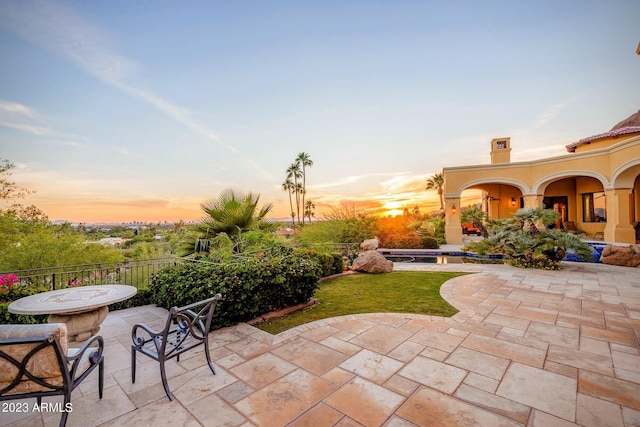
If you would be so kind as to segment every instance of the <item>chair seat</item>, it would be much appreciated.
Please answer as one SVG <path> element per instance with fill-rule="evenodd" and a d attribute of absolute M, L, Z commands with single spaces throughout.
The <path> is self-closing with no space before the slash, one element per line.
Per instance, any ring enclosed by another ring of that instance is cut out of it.
<path fill-rule="evenodd" d="M 30 398 L 37 398 L 39 403 L 42 397 L 49 396 L 64 395 L 64 404 L 70 403 L 72 391 L 97 367 L 99 368 L 98 386 L 100 400 L 103 393 L 103 372 L 104 360 L 103 356 L 104 342 L 101 336 L 94 336 L 77 349 L 67 349 L 67 326 L 63 323 L 37 325 L 0 325 L 0 401 Z M 60 427 L 65 427 L 69 412 L 63 411 L 60 421 Z M 96 343 L 98 347 L 90 347 Z"/>
<path fill-rule="evenodd" d="M 132 383 L 135 383 L 136 371 L 136 352 L 143 354 L 159 362 L 161 378 L 167 397 L 171 400 L 174 400 L 168 385 L 165 368 L 165 361 L 175 357 L 178 362 L 181 354 L 203 344 L 207 362 L 213 374 L 216 374 L 209 352 L 208 334 L 211 326 L 211 320 L 218 301 L 223 297 L 217 293 L 214 297 L 179 308 L 175 306 L 171 308 L 163 330 L 155 331 L 144 324 L 135 324 L 132 329 L 131 364 Z"/>

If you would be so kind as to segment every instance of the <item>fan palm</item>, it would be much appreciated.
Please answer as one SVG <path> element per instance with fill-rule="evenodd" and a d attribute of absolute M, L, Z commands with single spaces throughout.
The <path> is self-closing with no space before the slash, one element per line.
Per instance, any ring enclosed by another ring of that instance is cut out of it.
<path fill-rule="evenodd" d="M 426 184 L 426 191 L 436 191 L 438 194 L 440 202 L 440 210 L 444 212 L 444 201 L 443 197 L 444 189 L 444 179 L 442 173 L 436 173 L 431 177 L 427 179 Z"/>
<path fill-rule="evenodd" d="M 259 195 L 237 193 L 229 188 L 221 193 L 219 197 L 200 205 L 206 216 L 190 228 L 191 233 L 182 246 L 181 255 L 186 256 L 201 253 L 210 253 L 212 240 L 217 236 L 224 233 L 233 241 L 237 241 L 243 233 L 253 229 L 270 230 L 274 228 L 274 224 L 264 218 L 270 212 L 273 207 L 270 203 L 258 208 Z"/>
<path fill-rule="evenodd" d="M 537 234 L 539 230 L 539 224 L 548 225 L 554 222 L 559 216 L 557 211 L 550 209 L 545 209 L 541 207 L 534 208 L 526 208 L 520 209 L 513 215 L 515 220 L 519 221 L 523 230 L 531 234 Z"/>

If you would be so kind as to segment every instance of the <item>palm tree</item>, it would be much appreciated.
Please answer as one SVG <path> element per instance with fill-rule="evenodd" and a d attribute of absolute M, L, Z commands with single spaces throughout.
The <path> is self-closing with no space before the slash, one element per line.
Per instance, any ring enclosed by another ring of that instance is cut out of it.
<path fill-rule="evenodd" d="M 292 223 L 294 226 L 295 222 L 295 215 L 292 203 L 292 190 L 294 190 L 295 186 L 291 179 L 287 177 L 287 178 L 283 184 L 282 183 L 282 188 L 284 191 L 288 191 L 289 198 L 291 211 Z"/>
<path fill-rule="evenodd" d="M 315 216 L 315 205 L 312 200 L 307 200 L 305 204 L 305 208 L 304 212 L 306 217 L 308 218 L 310 223 L 311 223 L 311 218 Z"/>
<path fill-rule="evenodd" d="M 302 185 L 303 189 L 302 196 L 302 206 L 306 209 L 305 199 L 306 189 L 306 167 L 312 167 L 313 163 L 308 154 L 304 152 L 300 152 L 297 156 L 296 161 L 302 168 L 302 181 L 303 179 Z M 302 223 L 304 225 L 304 216 L 303 214 Z"/>
<path fill-rule="evenodd" d="M 488 232 L 484 224 L 485 218 L 486 220 L 486 215 L 478 206 L 474 205 L 462 210 L 460 214 L 460 219 L 462 223 L 472 223 L 474 227 L 479 230 L 482 236 L 486 238 L 488 236 Z"/>
<path fill-rule="evenodd" d="M 552 224 L 559 216 L 558 212 L 552 209 L 545 209 L 541 207 L 537 207 L 535 208 L 526 208 L 518 209 L 513 216 L 518 222 L 519 220 L 522 229 L 530 234 L 534 235 L 539 232 L 538 224 L 541 224 L 545 226 Z"/>
<path fill-rule="evenodd" d="M 286 178 L 289 180 L 293 179 L 294 186 L 293 191 L 296 196 L 296 208 L 298 223 L 300 223 L 300 197 L 299 188 L 302 188 L 302 185 L 297 181 L 302 178 L 302 172 L 300 168 L 300 162 L 296 161 L 291 164 L 287 170 L 287 174 Z"/>
<path fill-rule="evenodd" d="M 201 253 L 209 253 L 212 248 L 212 244 L 216 238 L 224 234 L 235 242 L 239 239 L 244 232 L 256 229 L 269 230 L 274 228 L 274 224 L 264 218 L 270 212 L 273 207 L 270 203 L 258 208 L 259 195 L 237 193 L 230 189 L 222 191 L 219 197 L 200 205 L 206 216 L 191 227 L 189 237 L 184 241 L 180 252 L 182 256 L 186 256 Z"/>
<path fill-rule="evenodd" d="M 443 198 L 444 188 L 444 179 L 442 173 L 436 173 L 431 177 L 427 179 L 426 184 L 426 191 L 437 191 L 439 196 L 440 204 L 440 210 L 444 213 L 444 202 Z"/>

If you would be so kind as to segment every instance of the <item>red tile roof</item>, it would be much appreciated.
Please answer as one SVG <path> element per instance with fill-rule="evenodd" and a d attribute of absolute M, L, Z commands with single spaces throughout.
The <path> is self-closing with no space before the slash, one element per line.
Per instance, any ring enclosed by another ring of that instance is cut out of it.
<path fill-rule="evenodd" d="M 640 110 L 631 116 L 615 125 L 610 131 L 585 138 L 577 142 L 566 145 L 567 152 L 575 152 L 576 148 L 581 145 L 588 144 L 594 141 L 607 138 L 614 138 L 623 135 L 636 133 L 640 133 Z"/>

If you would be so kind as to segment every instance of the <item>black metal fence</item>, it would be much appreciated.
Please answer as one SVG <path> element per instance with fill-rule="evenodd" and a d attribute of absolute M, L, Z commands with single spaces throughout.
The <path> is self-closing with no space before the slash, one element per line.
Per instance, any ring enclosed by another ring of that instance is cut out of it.
<path fill-rule="evenodd" d="M 0 272 L 0 277 L 5 281 L 9 280 L 16 284 L 24 286 L 38 286 L 45 287 L 50 290 L 61 289 L 69 287 L 105 284 L 116 284 L 129 285 L 138 288 L 145 288 L 150 284 L 152 276 L 165 267 L 184 262 L 186 260 L 179 258 L 160 258 L 151 259 L 104 263 L 62 266 L 6 272 Z"/>

